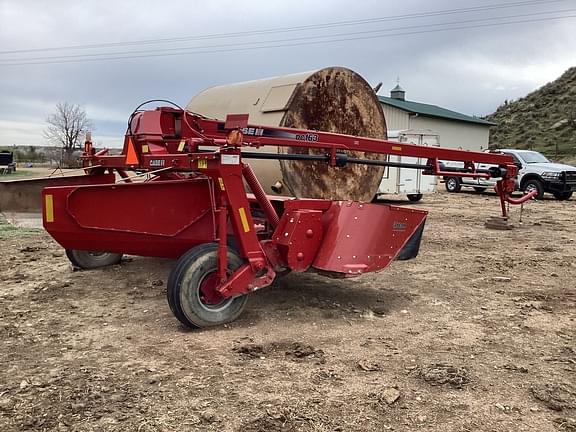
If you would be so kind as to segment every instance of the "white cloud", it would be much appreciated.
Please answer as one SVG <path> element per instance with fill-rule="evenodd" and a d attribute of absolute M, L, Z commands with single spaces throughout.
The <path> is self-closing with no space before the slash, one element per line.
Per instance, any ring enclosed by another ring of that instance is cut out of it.
<path fill-rule="evenodd" d="M 83 106 L 87 113 L 87 115 L 93 122 L 97 123 L 100 121 L 126 123 L 129 114 L 122 110 L 116 109 L 99 105 L 86 104 L 88 105 Z"/>
<path fill-rule="evenodd" d="M 291 73 L 336 65 L 346 66 L 360 73 L 371 83 L 384 82 L 381 94 L 393 87 L 398 75 L 409 99 L 440 105 L 470 114 L 486 114 L 494 110 L 503 100 L 516 98 L 557 77 L 568 67 L 576 64 L 576 34 L 573 30 L 576 19 L 370 39 L 329 44 L 118 61 L 0 67 L 0 118 L 5 122 L 0 131 L 0 145 L 18 140 L 22 143 L 39 142 L 45 118 L 52 112 L 57 101 L 66 101 L 83 105 L 96 126 L 95 139 L 121 145 L 126 121 L 133 108 L 145 99 L 162 98 L 185 104 L 197 92 L 209 86 Z M 368 0 L 354 2 L 311 0 L 306 1 L 220 0 L 201 2 L 174 0 L 168 4 L 160 2 L 93 0 L 76 3 L 64 0 L 39 1 L 1 0 L 0 5 L 0 51 L 21 49 L 201 35 L 295 26 L 466 7 L 471 5 L 453 0 L 388 2 Z M 564 1 L 502 11 L 448 16 L 333 29 L 337 33 L 455 21 L 479 17 L 497 19 L 507 14 L 548 11 L 569 8 L 569 1 Z M 83 53 L 77 50 L 72 52 L 45 52 L 0 55 L 0 63 L 7 58 L 24 58 Z M 301 30 L 285 34 L 257 37 L 262 40 L 306 36 Z M 199 42 L 205 44 L 237 43 L 246 39 L 237 37 Z M 487 0 L 477 0 L 473 6 L 496 4 Z"/>
<path fill-rule="evenodd" d="M 47 144 L 42 136 L 42 132 L 46 124 L 30 121 L 22 121 L 0 120 L 0 127 L 2 139 L 0 145 L 4 146 L 19 145 L 45 145 Z"/>

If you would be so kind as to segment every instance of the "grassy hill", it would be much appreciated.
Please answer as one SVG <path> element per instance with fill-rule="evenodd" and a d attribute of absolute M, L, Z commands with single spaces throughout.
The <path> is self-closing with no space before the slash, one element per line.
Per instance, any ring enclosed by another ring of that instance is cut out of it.
<path fill-rule="evenodd" d="M 576 67 L 571 67 L 562 76 L 522 98 L 515 101 L 506 101 L 492 114 L 485 118 L 499 124 L 490 130 L 490 146 L 494 148 L 517 148 L 537 150 L 554 159 L 576 160 Z"/>

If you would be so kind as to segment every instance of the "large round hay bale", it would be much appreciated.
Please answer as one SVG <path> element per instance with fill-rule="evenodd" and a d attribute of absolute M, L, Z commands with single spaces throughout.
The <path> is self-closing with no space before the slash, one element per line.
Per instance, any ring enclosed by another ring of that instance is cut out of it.
<path fill-rule="evenodd" d="M 369 84 L 358 74 L 346 68 L 332 67 L 315 71 L 260 80 L 213 87 L 203 91 L 193 98 L 187 106 L 188 110 L 213 118 L 224 119 L 227 114 L 249 113 L 249 123 L 257 125 L 290 127 L 340 133 L 382 139 L 386 139 L 386 125 L 381 105 Z M 280 181 L 283 186 L 281 194 L 310 198 L 345 199 L 368 201 L 372 199 L 382 178 L 383 168 L 371 166 L 349 164 L 342 168 L 331 168 L 326 163 L 302 161 L 275 161 L 249 160 L 266 192 L 272 193 L 272 186 Z M 293 147 L 268 149 L 262 150 L 292 153 L 309 153 L 307 149 Z M 377 159 L 383 155 L 350 152 L 350 157 Z"/>

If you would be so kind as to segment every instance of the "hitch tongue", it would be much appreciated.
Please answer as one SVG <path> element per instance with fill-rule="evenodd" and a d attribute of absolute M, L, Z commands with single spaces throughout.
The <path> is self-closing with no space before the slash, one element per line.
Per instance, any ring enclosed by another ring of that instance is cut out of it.
<path fill-rule="evenodd" d="M 532 191 L 519 198 L 512 198 L 511 194 L 515 189 L 515 184 L 514 179 L 507 178 L 497 181 L 495 189 L 499 197 L 501 205 L 502 217 L 493 217 L 487 220 L 485 226 L 489 228 L 502 229 L 512 229 L 512 225 L 508 228 L 502 228 L 502 220 L 507 223 L 508 219 L 508 210 L 506 204 L 520 205 L 534 197 L 537 193 L 537 191 Z M 494 223 L 499 226 L 495 228 Z M 498 219 L 501 222 L 494 222 Z"/>

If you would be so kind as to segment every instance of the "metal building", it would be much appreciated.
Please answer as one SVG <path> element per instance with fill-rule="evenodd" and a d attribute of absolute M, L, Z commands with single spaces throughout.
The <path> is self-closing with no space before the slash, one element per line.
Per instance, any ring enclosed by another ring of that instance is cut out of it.
<path fill-rule="evenodd" d="M 489 128 L 496 124 L 485 120 L 453 111 L 434 105 L 426 104 L 405 100 L 405 92 L 399 84 L 390 93 L 390 97 L 378 96 L 379 100 L 382 105 L 388 130 L 430 130 L 440 135 L 440 146 L 445 147 L 458 148 L 476 151 L 480 151 L 488 148 L 489 134 Z"/>

